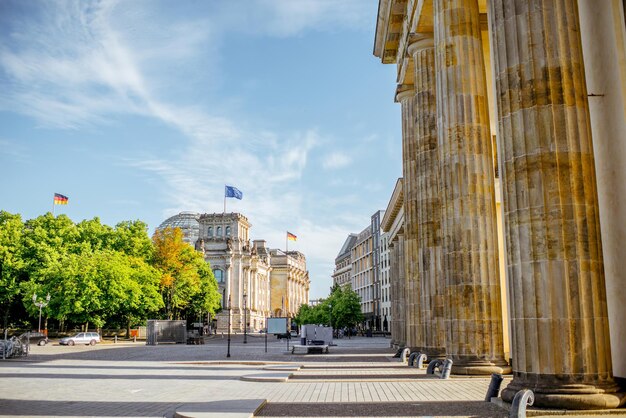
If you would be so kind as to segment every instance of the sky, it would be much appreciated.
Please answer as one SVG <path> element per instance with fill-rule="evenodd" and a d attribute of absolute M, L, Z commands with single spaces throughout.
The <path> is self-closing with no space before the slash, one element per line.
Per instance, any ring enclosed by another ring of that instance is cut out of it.
<path fill-rule="evenodd" d="M 140 219 L 148 224 L 150 235 L 163 220 L 184 210 L 204 213 L 223 212 L 225 184 L 234 186 L 243 192 L 243 200 L 227 199 L 227 211 L 244 213 L 252 224 L 251 239 L 265 239 L 270 247 L 284 249 L 287 230 L 299 237 L 288 246 L 305 254 L 311 281 L 310 298 L 328 296 L 335 259 L 348 234 L 363 231 L 375 211 L 386 207 L 401 169 L 401 126 L 399 105 L 394 103 L 395 65 L 384 65 L 372 54 L 378 4 L 376 0 L 284 0 L 88 1 L 0 0 L 0 210 L 21 214 L 24 221 L 51 211 L 54 192 L 69 196 L 69 205 L 55 207 L 56 214 L 64 213 L 76 222 L 97 217 L 111 227 L 122 221 Z"/>

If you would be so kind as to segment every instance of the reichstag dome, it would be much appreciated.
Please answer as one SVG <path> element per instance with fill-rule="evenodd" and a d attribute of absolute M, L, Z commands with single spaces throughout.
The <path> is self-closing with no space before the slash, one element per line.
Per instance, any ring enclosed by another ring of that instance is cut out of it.
<path fill-rule="evenodd" d="M 199 237 L 199 220 L 200 213 L 185 211 L 171 217 L 162 222 L 156 229 L 158 230 L 162 230 L 168 227 L 175 228 L 177 227 L 181 229 L 183 234 L 183 240 L 194 246 Z"/>

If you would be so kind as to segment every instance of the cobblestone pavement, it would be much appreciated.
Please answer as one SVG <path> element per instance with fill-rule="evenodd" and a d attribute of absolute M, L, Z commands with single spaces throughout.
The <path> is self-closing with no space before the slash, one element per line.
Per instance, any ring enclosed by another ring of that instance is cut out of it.
<path fill-rule="evenodd" d="M 0 416 L 172 416 L 175 410 L 184 405 L 199 409 L 236 399 L 267 399 L 268 405 L 258 414 L 267 416 L 507 416 L 506 411 L 483 401 L 489 382 L 488 378 L 454 378 L 447 380 L 426 378 L 423 371 L 401 366 L 388 347 L 388 340 L 381 338 L 340 339 L 327 355 L 293 355 L 287 352 L 287 341 L 270 339 L 265 354 L 263 337 L 248 337 L 248 344 L 243 344 L 240 335 L 231 340 L 231 358 L 226 358 L 226 339 L 214 338 L 202 346 L 170 345 L 146 346 L 142 343 L 112 344 L 66 347 L 55 345 L 33 348 L 27 359 L 0 361 Z M 263 373 L 267 363 L 295 363 L 304 366 L 286 383 L 240 381 L 241 376 Z"/>

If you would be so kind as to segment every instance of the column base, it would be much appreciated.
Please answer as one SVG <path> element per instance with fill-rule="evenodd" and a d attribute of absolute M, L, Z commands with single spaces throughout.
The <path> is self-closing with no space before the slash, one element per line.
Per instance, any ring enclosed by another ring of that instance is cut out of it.
<path fill-rule="evenodd" d="M 473 360 L 461 359 L 456 359 L 453 357 L 453 363 L 451 373 L 457 375 L 490 375 L 494 373 L 503 374 L 509 374 L 513 371 L 506 361 L 502 360 L 496 360 L 492 361 L 472 359 Z"/>
<path fill-rule="evenodd" d="M 603 409 L 614 409 L 626 404 L 626 392 L 611 379 L 595 384 L 575 383 L 583 380 L 573 376 L 541 375 L 533 374 L 520 375 L 516 373 L 513 380 L 500 394 L 503 401 L 511 403 L 519 390 L 526 389 L 531 389 L 534 393 L 535 398 L 533 406 L 546 408 L 582 410 Z"/>
<path fill-rule="evenodd" d="M 426 354 L 428 363 L 432 360 L 439 359 L 444 360 L 447 358 L 446 355 L 446 351 L 445 347 L 423 347 L 421 351 L 422 353 Z"/>

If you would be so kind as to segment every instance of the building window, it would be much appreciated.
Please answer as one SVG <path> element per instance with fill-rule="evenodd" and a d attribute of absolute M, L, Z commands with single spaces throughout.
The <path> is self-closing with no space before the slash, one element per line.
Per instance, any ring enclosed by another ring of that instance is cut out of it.
<path fill-rule="evenodd" d="M 230 235 L 231 237 L 231 228 L 230 226 L 226 226 L 225 231 L 225 236 L 229 237 Z"/>
<path fill-rule="evenodd" d="M 208 235 L 209 237 L 213 237 L 213 229 L 212 227 L 208 227 Z"/>
<path fill-rule="evenodd" d="M 217 283 L 222 283 L 224 282 L 223 271 L 220 269 L 214 269 L 213 271 L 215 279 L 216 279 Z"/>
<path fill-rule="evenodd" d="M 222 235 L 222 229 L 219 225 L 216 230 L 216 236 L 221 237 Z"/>

